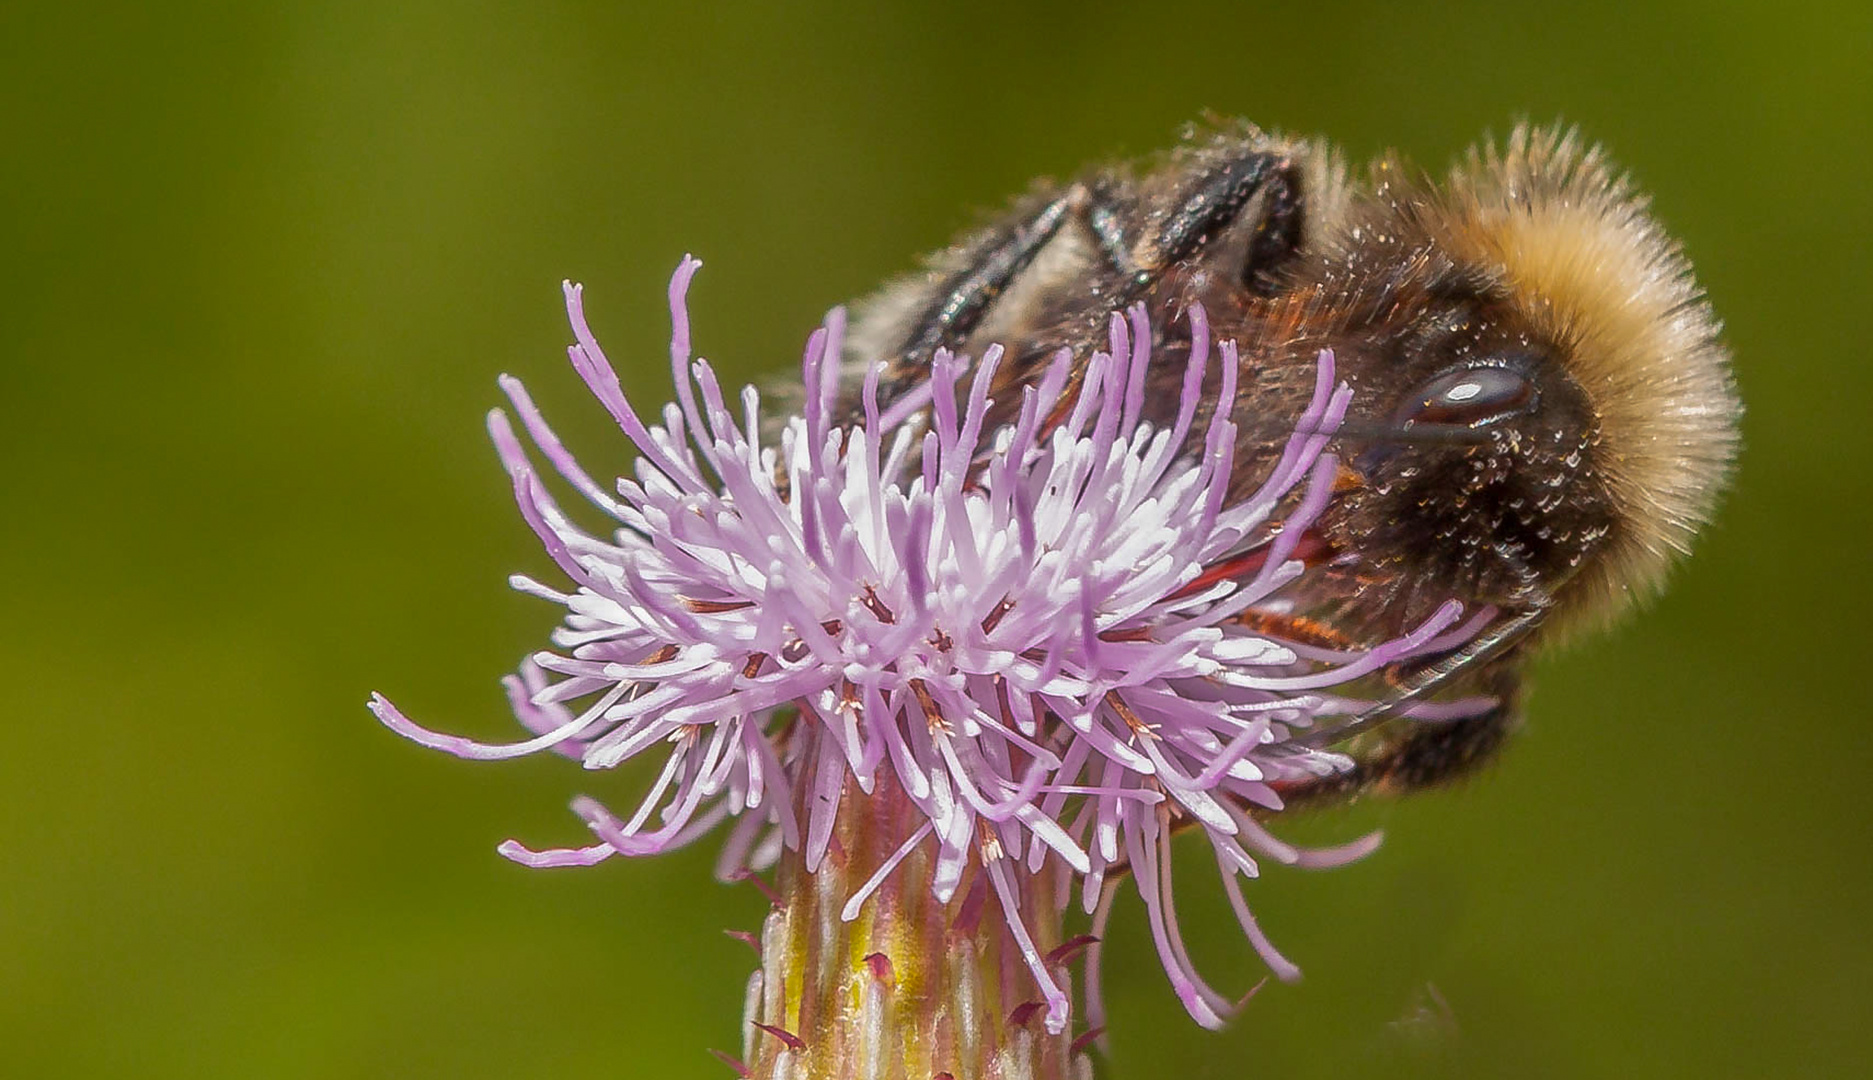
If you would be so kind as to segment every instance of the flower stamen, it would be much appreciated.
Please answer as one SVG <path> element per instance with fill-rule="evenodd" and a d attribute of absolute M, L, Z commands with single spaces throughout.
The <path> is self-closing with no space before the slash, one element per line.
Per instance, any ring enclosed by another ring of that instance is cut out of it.
<path fill-rule="evenodd" d="M 938 732 L 949 733 L 951 729 L 949 724 L 931 693 L 926 682 L 921 677 L 908 680 L 908 685 L 924 716 L 929 730 L 933 734 Z"/>
<path fill-rule="evenodd" d="M 1112 709 L 1129 728 L 1134 739 L 1141 737 L 1154 740 L 1161 740 L 1158 732 L 1160 725 L 1148 723 L 1141 718 L 1115 690 L 1106 695 L 1106 701 Z"/>
<path fill-rule="evenodd" d="M 874 585 L 868 584 L 864 588 L 861 602 L 882 624 L 893 625 L 897 622 L 895 614 L 880 600 Z"/>
<path fill-rule="evenodd" d="M 685 597 L 680 600 L 686 608 L 693 613 L 702 614 L 723 614 L 755 607 L 755 602 L 750 600 L 729 601 L 719 600 L 702 600 Z"/>

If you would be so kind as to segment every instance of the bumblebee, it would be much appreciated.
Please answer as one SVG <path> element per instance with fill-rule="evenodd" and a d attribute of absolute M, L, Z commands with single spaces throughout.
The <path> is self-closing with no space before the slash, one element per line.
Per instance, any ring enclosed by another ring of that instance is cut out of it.
<path fill-rule="evenodd" d="M 1653 591 L 1711 513 L 1737 453 L 1739 406 L 1719 328 L 1681 253 L 1625 178 L 1571 130 L 1518 127 L 1504 144 L 1475 147 L 1439 182 L 1390 154 L 1354 174 L 1324 141 L 1281 137 L 1244 124 L 1190 132 L 1178 148 L 1138 165 L 1105 166 L 1067 183 L 1040 182 L 1008 210 L 859 305 L 843 359 L 855 370 L 885 357 L 884 401 L 920 383 L 937 348 L 976 354 L 992 342 L 1007 349 L 992 395 L 1007 422 L 1027 384 L 1063 346 L 1082 361 L 1105 343 L 1109 313 L 1142 302 L 1154 327 L 1147 399 L 1174 409 L 1189 347 L 1183 313 L 1200 302 L 1218 338 L 1238 341 L 1241 367 L 1234 401 L 1210 401 L 1239 425 L 1232 482 L 1246 495 L 1279 454 L 1312 391 L 1319 352 L 1330 348 L 1355 397 L 1330 446 L 1341 468 L 1330 503 L 1294 551 L 1308 563 L 1288 609 L 1247 613 L 1265 634 L 1325 648 L 1365 648 L 1414 626 L 1451 597 L 1490 614 L 1482 630 L 1449 654 L 1388 671 L 1379 704 L 1350 722 L 1315 734 L 1315 744 L 1346 750 L 1354 768 L 1286 791 L 1291 802 L 1421 788 L 1459 777 L 1490 757 L 1519 722 L 1520 677 L 1529 655 L 1574 631 L 1607 623 Z M 1396 712 L 1411 700 L 1461 693 L 1485 693 L 1497 702 L 1488 712 L 1447 723 L 1401 719 Z M 1253 550 L 1210 576 L 1253 572 Z"/>

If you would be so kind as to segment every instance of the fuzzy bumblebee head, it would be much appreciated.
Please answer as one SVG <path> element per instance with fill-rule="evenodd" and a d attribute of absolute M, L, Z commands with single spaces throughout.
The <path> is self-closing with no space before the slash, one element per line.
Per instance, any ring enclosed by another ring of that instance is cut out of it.
<path fill-rule="evenodd" d="M 1502 145 L 1472 150 L 1441 185 L 1383 158 L 1362 182 L 1348 183 L 1332 168 L 1315 168 L 1316 183 L 1330 190 L 1296 254 L 1276 271 L 1247 314 L 1266 355 L 1299 357 L 1322 346 L 1334 348 L 1365 406 L 1344 431 L 1345 489 L 1322 528 L 1333 548 L 1357 554 L 1327 591 L 1341 618 L 1399 625 L 1442 597 L 1457 595 L 1514 609 L 1542 609 L 1544 636 L 1610 619 L 1653 590 L 1710 514 L 1736 454 L 1739 408 L 1718 326 L 1681 253 L 1622 175 L 1571 132 L 1521 127 Z"/>

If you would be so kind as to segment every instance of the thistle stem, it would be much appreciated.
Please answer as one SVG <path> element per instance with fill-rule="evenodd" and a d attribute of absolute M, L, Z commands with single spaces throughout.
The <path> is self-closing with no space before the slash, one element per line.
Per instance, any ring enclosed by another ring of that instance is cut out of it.
<path fill-rule="evenodd" d="M 1048 1033 L 1047 1009 L 980 859 L 969 865 L 949 902 L 941 902 L 930 892 L 938 845 L 930 835 L 903 851 L 926 820 L 883 769 L 869 796 L 847 777 L 837 812 L 833 843 L 817 872 L 808 872 L 802 852 L 786 851 L 776 870 L 777 901 L 761 932 L 762 968 L 751 977 L 747 995 L 743 1055 L 752 1076 L 764 1080 L 933 1080 L 1087 1080 L 1092 1074 L 1090 1059 L 1073 1047 L 1073 1032 Z M 1057 875 L 1045 867 L 1041 873 L 1018 875 L 1020 917 L 1042 955 L 1060 945 L 1062 917 Z M 902 857 L 848 921 L 844 916 L 849 902 L 893 857 Z M 1056 965 L 1053 976 L 1064 988 L 1070 984 L 1065 965 Z"/>

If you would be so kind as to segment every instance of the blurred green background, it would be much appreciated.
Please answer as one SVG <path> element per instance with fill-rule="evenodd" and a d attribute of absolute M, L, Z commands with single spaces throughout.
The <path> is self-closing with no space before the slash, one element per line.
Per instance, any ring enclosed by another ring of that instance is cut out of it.
<path fill-rule="evenodd" d="M 1168 992 L 1135 903 L 1114 923 L 1112 1076 L 1863 1076 L 1868 1068 L 1873 711 L 1867 703 L 1873 367 L 1867 362 L 1873 26 L 1864 4 L 1451 5 L 1432 15 L 1389 3 L 1297 11 L 1132 2 L 1023 7 L 1003 2 L 784 11 L 604 3 L 12 6 L 0 20 L 4 147 L 0 558 L 8 569 L 1 637 L 0 1075 L 27 1077 L 728 1077 L 702 1048 L 734 1048 L 748 951 L 719 930 L 755 924 L 759 897 L 709 882 L 710 845 L 656 861 L 530 874 L 493 855 L 501 837 L 576 841 L 570 795 L 628 793 L 636 777 L 586 774 L 557 759 L 474 766 L 396 740 L 362 708 L 376 687 L 431 724 L 489 737 L 511 730 L 496 679 L 551 626 L 553 609 L 505 590 L 508 571 L 550 569 L 516 515 L 481 428 L 500 370 L 522 375 L 593 471 L 623 468 L 622 442 L 564 364 L 560 278 L 584 279 L 595 324 L 640 400 L 665 400 L 665 277 L 685 250 L 708 260 L 693 296 L 700 346 L 735 382 L 787 367 L 824 307 L 864 291 L 1039 174 L 1162 146 L 1204 108 L 1339 139 L 1356 158 L 1394 144 L 1431 166 L 1520 115 L 1575 120 L 1633 170 L 1689 250 L 1728 327 L 1748 408 L 1746 455 L 1733 499 L 1673 591 L 1644 618 L 1542 665 L 1528 733 L 1498 769 L 1461 791 L 1307 821 L 1290 833 L 1326 840 L 1382 823 L 1391 839 L 1374 859 L 1335 874 L 1271 873 L 1252 890 L 1265 924 L 1309 977 L 1270 987 L 1225 1034 L 1199 1031 Z M 1222 985 L 1246 989 L 1260 973 L 1193 850 L 1184 910 L 1202 967 Z"/>

